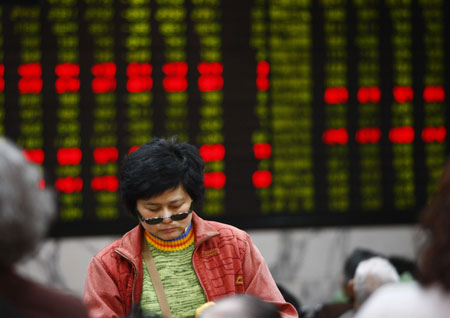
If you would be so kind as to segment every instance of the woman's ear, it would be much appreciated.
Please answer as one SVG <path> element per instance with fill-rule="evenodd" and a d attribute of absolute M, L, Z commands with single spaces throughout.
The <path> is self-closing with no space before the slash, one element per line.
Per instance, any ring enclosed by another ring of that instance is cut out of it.
<path fill-rule="evenodd" d="M 352 279 L 348 281 L 347 286 L 347 294 L 349 298 L 353 299 L 355 298 L 354 287 L 354 280 Z"/>

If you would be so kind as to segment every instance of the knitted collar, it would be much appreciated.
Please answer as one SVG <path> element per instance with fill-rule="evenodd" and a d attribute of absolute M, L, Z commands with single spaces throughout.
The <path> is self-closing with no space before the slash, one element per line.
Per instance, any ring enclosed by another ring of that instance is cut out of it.
<path fill-rule="evenodd" d="M 192 221 L 186 230 L 186 231 L 175 239 L 167 240 L 163 240 L 146 231 L 145 232 L 145 236 L 147 241 L 154 247 L 160 250 L 167 251 L 176 251 L 184 249 L 190 246 L 194 241 L 194 233 L 192 229 Z"/>

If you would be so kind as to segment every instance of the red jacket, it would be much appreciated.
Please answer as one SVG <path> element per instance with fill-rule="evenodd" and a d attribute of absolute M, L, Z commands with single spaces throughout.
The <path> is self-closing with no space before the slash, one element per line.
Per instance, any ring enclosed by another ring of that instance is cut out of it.
<path fill-rule="evenodd" d="M 283 318 L 297 318 L 298 314 L 292 305 L 286 302 L 279 291 L 263 258 L 247 233 L 232 226 L 212 221 L 205 221 L 193 213 L 193 228 L 195 235 L 195 248 L 192 259 L 194 269 L 209 302 L 226 296 L 241 293 L 251 294 L 278 305 Z M 139 225 L 119 239 L 110 244 L 93 257 L 89 265 L 83 298 L 90 311 L 90 318 L 117 318 L 129 313 L 132 304 L 140 301 L 142 291 L 143 269 L 141 246 L 143 228 Z"/>

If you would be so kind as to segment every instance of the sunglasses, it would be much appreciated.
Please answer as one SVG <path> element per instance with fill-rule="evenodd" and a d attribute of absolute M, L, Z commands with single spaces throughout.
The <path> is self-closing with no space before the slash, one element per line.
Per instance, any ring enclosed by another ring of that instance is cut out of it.
<path fill-rule="evenodd" d="M 188 215 L 192 213 L 192 209 L 188 210 L 190 211 L 174 214 L 168 217 L 160 217 L 146 218 L 148 219 L 143 218 L 141 214 L 137 211 L 137 213 L 139 217 L 140 220 L 148 224 L 154 225 L 162 223 L 164 220 L 165 219 L 169 218 L 174 221 L 180 221 L 186 218 L 187 218 Z"/>

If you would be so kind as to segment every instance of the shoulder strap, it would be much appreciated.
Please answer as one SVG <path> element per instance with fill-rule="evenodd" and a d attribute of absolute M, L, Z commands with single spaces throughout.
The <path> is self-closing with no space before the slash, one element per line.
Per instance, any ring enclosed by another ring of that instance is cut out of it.
<path fill-rule="evenodd" d="M 150 250 L 144 236 L 143 240 L 142 251 L 146 266 L 152 281 L 160 306 L 162 312 L 163 318 L 171 318 L 171 314 L 170 309 L 164 290 L 160 277 Z"/>

